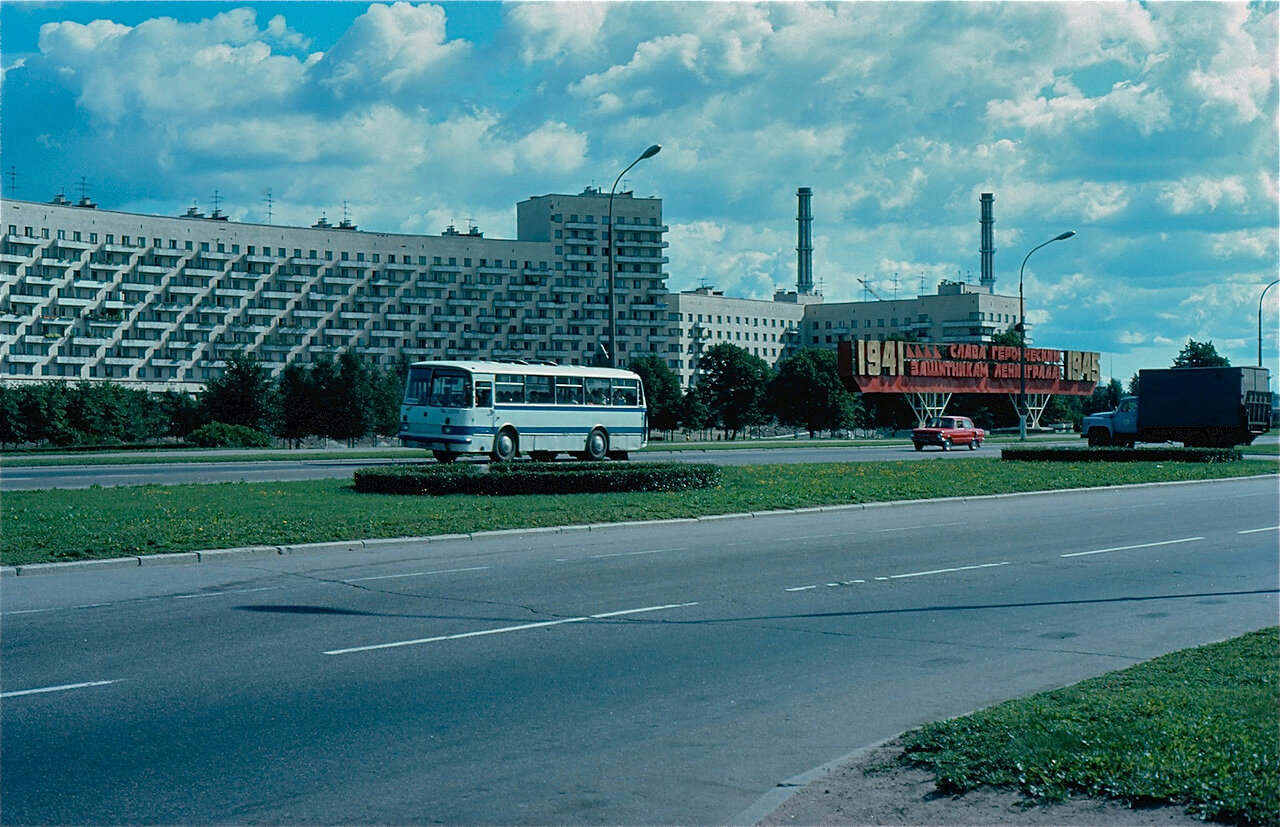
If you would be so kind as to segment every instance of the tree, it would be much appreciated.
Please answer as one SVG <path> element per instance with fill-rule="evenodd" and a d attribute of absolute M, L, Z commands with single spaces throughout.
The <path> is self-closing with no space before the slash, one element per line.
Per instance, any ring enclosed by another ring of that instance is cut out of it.
<path fill-rule="evenodd" d="M 19 407 L 19 389 L 12 386 L 0 384 L 0 446 L 9 445 L 16 445 L 26 441 L 26 424 L 22 418 Z"/>
<path fill-rule="evenodd" d="M 710 348 L 699 362 L 700 375 L 697 381 L 699 388 L 716 424 L 725 429 L 728 439 L 735 439 L 744 427 L 763 423 L 768 418 L 764 407 L 765 389 L 771 377 L 771 369 L 765 361 L 732 344 L 723 342 Z"/>
<path fill-rule="evenodd" d="M 232 353 L 222 374 L 208 382 L 201 396 L 201 403 L 210 421 L 241 425 L 262 431 L 269 420 L 271 383 L 268 372 L 253 355 L 240 350 Z"/>
<path fill-rule="evenodd" d="M 1136 396 L 1139 395 L 1140 385 L 1140 375 L 1136 373 L 1131 377 L 1127 386 L 1127 391 L 1128 395 Z"/>
<path fill-rule="evenodd" d="M 1113 378 L 1106 384 L 1097 384 L 1090 398 L 1084 403 L 1083 410 L 1084 414 L 1113 410 L 1117 408 L 1123 395 L 1123 388 L 1119 378 Z"/>
<path fill-rule="evenodd" d="M 800 351 L 784 360 L 767 388 L 767 405 L 781 423 L 805 427 L 812 439 L 817 432 L 853 427 L 865 419 L 865 413 L 860 404 L 843 385 L 837 373 L 837 356 L 834 351 L 809 348 Z"/>
<path fill-rule="evenodd" d="M 663 359 L 657 356 L 646 356 L 634 360 L 630 365 L 630 369 L 641 377 L 648 410 L 648 421 L 651 429 L 670 432 L 678 426 L 680 421 L 681 393 L 679 380 Z"/>
<path fill-rule="evenodd" d="M 301 440 L 315 433 L 317 395 L 311 371 L 307 367 L 296 362 L 287 362 L 277 379 L 276 394 L 276 409 L 274 413 L 272 431 L 275 436 L 292 443 L 295 448 L 300 447 Z"/>
<path fill-rule="evenodd" d="M 996 346 L 1020 347 L 1023 343 L 1016 324 L 1005 330 L 992 335 L 990 344 Z"/>
<path fill-rule="evenodd" d="M 714 419 L 710 408 L 704 398 L 704 393 L 695 385 L 686 390 L 680 401 L 680 421 L 683 426 L 695 431 L 704 431 L 714 426 Z"/>
<path fill-rule="evenodd" d="M 1199 342 L 1189 338 L 1187 344 L 1179 353 L 1171 366 L 1177 368 L 1210 367 L 1229 367 L 1229 361 L 1217 353 L 1212 341 Z"/>

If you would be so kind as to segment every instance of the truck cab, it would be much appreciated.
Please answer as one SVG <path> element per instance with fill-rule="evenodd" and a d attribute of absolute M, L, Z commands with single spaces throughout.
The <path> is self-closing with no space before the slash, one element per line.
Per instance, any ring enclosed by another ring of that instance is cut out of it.
<path fill-rule="evenodd" d="M 1089 446 L 1123 445 L 1132 446 L 1137 437 L 1138 427 L 1138 396 L 1126 396 L 1121 399 L 1118 407 L 1114 411 L 1091 414 L 1085 417 L 1082 423 L 1082 434 L 1087 438 Z"/>

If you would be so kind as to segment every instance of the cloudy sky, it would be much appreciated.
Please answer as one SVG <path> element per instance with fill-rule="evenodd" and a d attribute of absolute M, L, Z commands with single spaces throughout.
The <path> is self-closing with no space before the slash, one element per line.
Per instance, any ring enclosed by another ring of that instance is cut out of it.
<path fill-rule="evenodd" d="M 1167 366 L 1187 339 L 1210 340 L 1237 365 L 1256 363 L 1259 297 L 1278 271 L 1277 10 L 1276 3 L 748 3 L 618 2 L 377 4 L 334 2 L 5 2 L 1 4 L 3 192 L 30 200 L 80 196 L 81 180 L 103 208 L 174 215 L 195 204 L 248 221 L 272 223 L 306 225 L 348 213 L 364 229 L 431 234 L 472 219 L 489 237 L 514 237 L 516 202 L 532 195 L 604 187 L 651 142 L 663 152 L 631 170 L 624 186 L 665 200 L 672 291 L 710 284 L 730 295 L 764 298 L 795 283 L 795 188 L 813 187 L 815 279 L 828 300 L 862 300 L 864 278 L 885 298 L 932 292 L 940 279 L 978 280 L 979 193 L 995 193 L 997 291 L 1016 296 L 1019 264 L 1031 248 L 1069 228 L 1078 235 L 1035 253 L 1025 272 L 1028 313 L 1042 346 L 1102 350 L 1104 372 L 1126 379 L 1139 367 Z M 1277 372 L 1276 287 L 1265 304 L 1266 364 Z"/>

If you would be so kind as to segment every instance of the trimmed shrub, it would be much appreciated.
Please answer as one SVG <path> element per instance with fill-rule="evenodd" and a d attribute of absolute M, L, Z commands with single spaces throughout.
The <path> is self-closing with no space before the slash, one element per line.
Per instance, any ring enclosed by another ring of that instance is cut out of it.
<path fill-rule="evenodd" d="M 1234 448 L 1194 448 L 1169 446 L 1135 448 L 1113 447 L 1007 447 L 1001 450 L 1001 460 L 1056 462 L 1165 462 L 1210 463 L 1238 461 L 1242 459 L 1241 450 Z"/>
<path fill-rule="evenodd" d="M 626 492 L 672 492 L 715 487 L 720 481 L 720 468 L 710 464 L 652 463 L 528 463 L 493 463 L 486 472 L 481 466 L 468 464 L 380 467 L 358 469 L 353 477 L 356 491 L 371 493 L 445 495 L 460 494 L 495 496 L 530 494 L 560 494 Z"/>
<path fill-rule="evenodd" d="M 190 445 L 205 448 L 266 448 L 272 445 L 271 437 L 267 434 L 249 427 L 218 422 L 214 422 L 194 430 L 185 440 Z"/>

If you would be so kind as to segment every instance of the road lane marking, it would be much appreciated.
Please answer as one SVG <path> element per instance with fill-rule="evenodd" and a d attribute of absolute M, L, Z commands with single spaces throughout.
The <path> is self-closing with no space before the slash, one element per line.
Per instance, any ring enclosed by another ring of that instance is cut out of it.
<path fill-rule="evenodd" d="M 696 606 L 696 602 L 689 603 L 661 605 L 561 619 L 447 635 L 326 651 L 324 655 L 336 655 L 408 646 L 528 630 L 572 623 L 659 611 L 663 610 Z"/>
<path fill-rule="evenodd" d="M 554 562 L 572 562 L 591 559 L 603 559 L 627 556 L 643 555 L 672 552 L 687 550 L 688 547 L 678 547 L 676 548 L 669 548 L 613 553 L 600 554 L 569 558 L 555 558 Z"/>
<path fill-rule="evenodd" d="M 797 592 L 815 589 L 818 588 L 816 585 L 811 585 L 807 586 L 797 587 L 791 588 L 787 588 L 786 591 L 791 592 Z"/>
<path fill-rule="evenodd" d="M 869 533 L 884 533 L 948 527 L 960 526 L 967 525 L 967 522 L 955 522 L 936 524 L 918 525 L 890 528 L 875 530 Z"/>
<path fill-rule="evenodd" d="M 105 680 L 38 688 L 0 693 L 0 698 L 8 698 L 29 695 L 55 692 L 106 685 L 117 682 L 114 680 Z"/>
<path fill-rule="evenodd" d="M 378 576 L 373 576 L 345 579 L 340 582 L 347 583 L 364 582 L 368 581 L 426 576 L 437 574 L 467 572 L 485 570 L 492 568 L 491 566 L 479 566 L 473 567 L 443 570 L 437 570 Z"/>
<path fill-rule="evenodd" d="M 1237 534 L 1249 534 L 1270 531 L 1275 531 L 1280 530 L 1280 526 L 1274 526 L 1270 527 L 1238 531 Z"/>
<path fill-rule="evenodd" d="M 1173 540 L 1094 550 L 1059 555 L 1063 558 L 1067 558 L 1100 554 L 1119 551 L 1139 549 L 1180 544 L 1204 540 L 1204 537 L 1190 537 Z"/>
<path fill-rule="evenodd" d="M 282 586 L 274 586 L 270 587 L 263 587 L 220 591 L 214 592 L 173 595 L 174 599 L 188 599 L 205 598 L 209 597 L 260 592 L 285 588 Z"/>
<path fill-rule="evenodd" d="M 981 569 L 998 567 L 1011 564 L 1007 561 L 997 563 L 981 564 L 968 566 L 942 569 L 892 575 L 888 579 L 896 579 L 916 577 Z"/>

